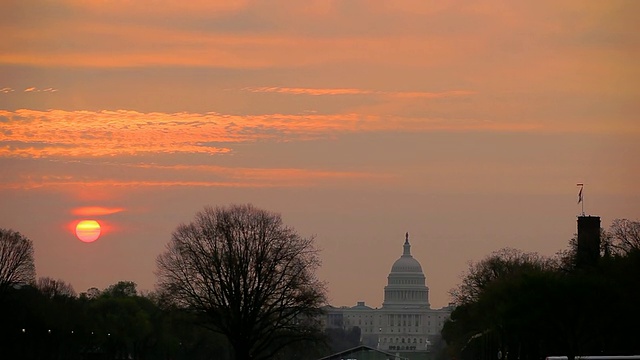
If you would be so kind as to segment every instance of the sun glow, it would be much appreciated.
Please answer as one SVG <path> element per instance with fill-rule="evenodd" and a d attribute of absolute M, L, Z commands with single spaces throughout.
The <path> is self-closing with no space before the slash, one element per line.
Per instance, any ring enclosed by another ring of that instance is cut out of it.
<path fill-rule="evenodd" d="M 76 225 L 75 232 L 78 239 L 82 241 L 87 243 L 92 242 L 98 239 L 101 234 L 101 227 L 99 223 L 95 220 L 82 220 Z"/>

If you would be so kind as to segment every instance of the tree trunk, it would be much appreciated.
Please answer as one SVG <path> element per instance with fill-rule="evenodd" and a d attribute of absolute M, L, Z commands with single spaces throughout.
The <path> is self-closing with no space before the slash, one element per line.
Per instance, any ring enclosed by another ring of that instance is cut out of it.
<path fill-rule="evenodd" d="M 248 346 L 244 343 L 234 343 L 232 344 L 234 351 L 234 359 L 237 360 L 251 360 L 252 358 L 250 352 L 249 346 Z"/>

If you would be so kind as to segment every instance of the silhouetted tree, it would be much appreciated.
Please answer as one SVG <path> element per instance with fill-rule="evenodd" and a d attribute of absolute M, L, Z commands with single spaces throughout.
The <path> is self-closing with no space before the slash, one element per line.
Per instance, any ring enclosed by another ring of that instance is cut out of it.
<path fill-rule="evenodd" d="M 143 358 L 145 353 L 149 351 L 146 346 L 147 338 L 151 335 L 153 330 L 150 319 L 150 313 L 147 299 L 135 296 L 102 296 L 91 303 L 90 308 L 92 323 L 95 328 L 95 336 L 100 340 L 107 355 L 112 358 Z"/>
<path fill-rule="evenodd" d="M 98 298 L 102 293 L 99 289 L 95 287 L 91 287 L 85 292 L 81 292 L 78 297 L 84 299 L 88 300 L 92 300 Z"/>
<path fill-rule="evenodd" d="M 463 278 L 462 283 L 450 292 L 455 304 L 460 305 L 477 301 L 486 288 L 495 281 L 530 269 L 546 269 L 555 267 L 556 263 L 552 260 L 543 257 L 536 253 L 527 253 L 511 248 L 505 248 L 500 250 L 496 251 L 486 258 L 477 263 L 470 263 L 467 272 Z"/>
<path fill-rule="evenodd" d="M 449 321 L 445 322 L 442 334 L 448 345 L 449 355 L 460 359 L 494 359 L 497 353 L 517 352 L 516 357 L 523 359 L 531 357 L 532 352 L 536 354 L 540 347 L 538 343 L 540 332 L 549 333 L 549 329 L 540 326 L 539 320 L 546 319 L 549 324 L 549 302 L 543 297 L 549 292 L 545 290 L 552 282 L 556 268 L 556 262 L 534 253 L 527 253 L 508 248 L 494 252 L 486 258 L 476 263 L 471 263 L 460 285 L 450 292 L 456 305 Z"/>
<path fill-rule="evenodd" d="M 640 251 L 640 221 L 633 221 L 626 219 L 615 219 L 607 232 L 611 240 L 611 245 L 617 253 L 627 254 L 634 251 Z"/>
<path fill-rule="evenodd" d="M 119 282 L 108 287 L 103 291 L 103 295 L 115 297 L 124 297 L 135 296 L 138 294 L 137 289 L 137 284 L 132 281 L 119 281 Z"/>
<path fill-rule="evenodd" d="M 31 241 L 19 233 L 8 229 L 0 229 L 0 292 L 10 286 L 28 284 L 33 284 L 35 281 L 35 268 L 33 254 L 34 256 L 33 246 Z"/>
<path fill-rule="evenodd" d="M 265 359 L 274 357 L 284 349 L 295 343 L 311 339 L 315 340 L 320 332 L 318 317 L 325 299 L 324 287 L 314 274 L 320 262 L 313 238 L 302 238 L 294 229 L 283 224 L 280 215 L 256 208 L 251 205 L 232 205 L 228 207 L 206 208 L 197 214 L 195 220 L 189 224 L 179 226 L 174 232 L 165 252 L 157 258 L 158 289 L 174 304 L 196 311 L 204 316 L 205 326 L 226 336 L 233 350 L 236 359 Z"/>
<path fill-rule="evenodd" d="M 49 298 L 60 297 L 58 296 L 70 297 L 72 298 L 76 296 L 76 293 L 71 284 L 67 283 L 60 279 L 56 280 L 49 277 L 41 277 L 37 281 L 36 288 L 45 296 Z"/>

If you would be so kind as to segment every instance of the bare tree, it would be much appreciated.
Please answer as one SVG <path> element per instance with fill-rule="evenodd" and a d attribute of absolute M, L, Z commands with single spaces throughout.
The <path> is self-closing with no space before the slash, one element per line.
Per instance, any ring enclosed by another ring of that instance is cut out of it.
<path fill-rule="evenodd" d="M 36 286 L 40 292 L 44 295 L 49 298 L 60 297 L 67 297 L 72 298 L 76 297 L 76 293 L 71 284 L 67 283 L 60 279 L 56 280 L 52 278 L 48 277 L 40 277 L 37 282 Z"/>
<path fill-rule="evenodd" d="M 325 302 L 324 284 L 316 278 L 315 271 L 319 265 L 318 253 L 314 246 L 314 238 L 302 238 L 294 229 L 283 224 L 280 215 L 256 208 L 251 205 L 232 205 L 228 207 L 206 208 L 197 214 L 195 220 L 189 224 L 182 224 L 175 230 L 165 252 L 157 258 L 158 290 L 174 304 L 199 312 L 206 318 L 208 328 L 226 336 L 234 351 L 236 359 L 264 359 L 273 358 L 285 348 L 297 342 L 309 341 L 318 335 L 320 308 Z"/>
<path fill-rule="evenodd" d="M 611 246 L 618 252 L 625 254 L 635 251 L 640 251 L 640 221 L 634 221 L 626 219 L 614 219 L 607 233 L 611 238 Z"/>
<path fill-rule="evenodd" d="M 10 286 L 29 284 L 35 283 L 35 275 L 34 254 L 32 241 L 17 232 L 7 229 L 0 229 L 0 291 L 5 289 Z"/>

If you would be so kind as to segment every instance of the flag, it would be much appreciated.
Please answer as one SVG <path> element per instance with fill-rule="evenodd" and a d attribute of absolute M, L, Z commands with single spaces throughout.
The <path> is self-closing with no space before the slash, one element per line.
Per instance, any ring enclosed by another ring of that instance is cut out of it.
<path fill-rule="evenodd" d="M 583 200 L 583 187 L 581 187 L 578 195 L 578 204 L 582 202 Z"/>

